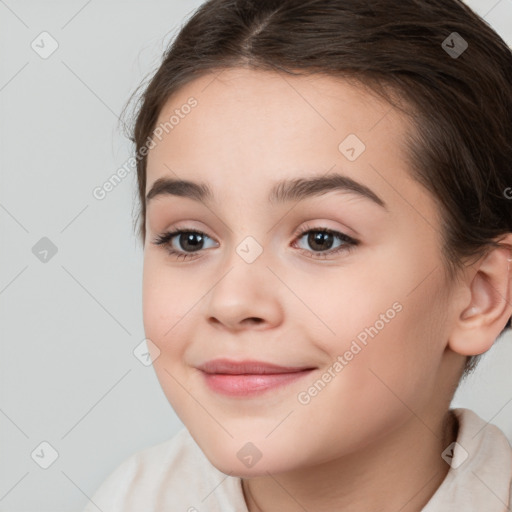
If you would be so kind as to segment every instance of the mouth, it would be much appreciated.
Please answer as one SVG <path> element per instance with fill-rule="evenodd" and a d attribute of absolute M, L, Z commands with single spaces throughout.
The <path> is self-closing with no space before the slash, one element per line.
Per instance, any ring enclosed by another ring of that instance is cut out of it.
<path fill-rule="evenodd" d="M 260 361 L 245 361 L 237 362 L 224 359 L 215 359 L 197 367 L 201 371 L 206 384 L 214 392 L 234 397 L 236 396 L 243 397 L 262 394 L 270 390 L 290 384 L 308 375 L 317 368 L 309 366 L 282 366 Z"/>

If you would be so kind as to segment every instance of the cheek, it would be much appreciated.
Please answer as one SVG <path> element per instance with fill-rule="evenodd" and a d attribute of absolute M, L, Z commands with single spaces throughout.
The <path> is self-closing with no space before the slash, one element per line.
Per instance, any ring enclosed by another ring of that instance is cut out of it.
<path fill-rule="evenodd" d="M 187 322 L 182 322 L 198 300 L 193 288 L 185 286 L 180 280 L 176 280 L 177 274 L 175 270 L 168 268 L 163 264 L 161 255 L 148 252 L 144 257 L 142 292 L 143 322 L 146 336 L 159 348 L 163 355 L 168 355 L 171 345 L 173 349 L 172 353 L 179 353 L 178 334 Z"/>
<path fill-rule="evenodd" d="M 185 287 L 181 281 L 176 279 L 177 274 L 175 270 L 167 267 L 160 256 L 147 252 L 144 259 L 142 295 L 143 299 L 143 320 L 145 335 L 154 345 L 152 365 L 161 387 L 165 395 L 179 417 L 183 420 L 182 413 L 190 402 L 190 397 L 183 389 L 189 387 L 187 382 L 188 376 L 182 367 L 182 363 L 188 340 L 185 330 L 193 313 L 192 309 L 198 298 L 192 287 Z"/>
<path fill-rule="evenodd" d="M 428 388 L 434 385 L 436 370 L 445 347 L 445 333 L 442 320 L 446 301 L 442 295 L 444 282 L 440 267 L 425 279 L 431 270 L 425 263 L 426 253 L 422 251 L 404 253 L 404 248 L 398 246 L 380 252 L 378 261 L 371 265 L 362 261 L 346 272 L 340 273 L 339 277 L 324 281 L 323 300 L 320 295 L 321 287 L 310 282 L 309 302 L 315 305 L 315 311 L 324 324 L 315 321 L 319 326 L 315 344 L 328 354 L 331 364 L 342 357 L 344 384 L 338 383 L 344 387 L 344 394 L 368 392 L 367 398 L 370 402 L 387 394 L 391 400 L 399 401 L 393 395 L 393 391 L 407 399 L 416 400 L 428 393 Z"/>
<path fill-rule="evenodd" d="M 433 319 L 423 308 L 432 308 L 432 298 L 419 295 L 415 297 L 388 287 L 388 293 L 370 295 L 360 294 L 353 295 L 349 310 L 354 313 L 353 319 L 340 317 L 335 328 L 337 336 L 331 336 L 331 342 L 322 342 L 322 349 L 329 353 L 329 362 L 315 381 L 305 383 L 301 396 L 296 396 L 300 414 L 296 415 L 297 424 L 290 423 L 306 437 L 330 439 L 332 444 L 319 441 L 314 451 L 320 459 L 328 459 L 336 449 L 354 451 L 368 443 L 381 437 L 408 419 L 413 411 L 420 410 L 431 400 L 436 381 L 436 371 L 442 352 L 442 334 L 428 325 Z M 303 421 L 308 417 L 317 418 L 322 426 L 322 436 L 317 433 L 318 425 L 309 429 L 309 424 Z M 381 312 L 388 321 L 380 319 Z M 356 305 L 361 308 L 358 316 Z M 343 437 L 343 445 L 338 442 Z M 350 304 L 343 299 L 343 304 Z"/>

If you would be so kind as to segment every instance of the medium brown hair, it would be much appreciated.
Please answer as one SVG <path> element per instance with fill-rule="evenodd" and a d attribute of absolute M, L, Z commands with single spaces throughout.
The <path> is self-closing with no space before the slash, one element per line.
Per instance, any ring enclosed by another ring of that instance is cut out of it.
<path fill-rule="evenodd" d="M 208 0 L 190 16 L 164 54 L 161 65 L 148 83 L 142 83 L 130 100 L 143 88 L 136 105 L 135 123 L 129 136 L 136 146 L 139 202 L 139 235 L 145 244 L 147 142 L 153 133 L 159 114 L 171 95 L 196 78 L 222 69 L 242 67 L 301 75 L 320 73 L 352 81 L 377 94 L 411 118 L 414 129 L 404 142 L 409 160 L 411 176 L 431 193 L 441 213 L 443 267 L 449 280 L 455 279 L 469 257 L 480 257 L 499 244 L 498 238 L 512 231 L 512 204 L 505 191 L 512 186 L 512 54 L 510 48 L 490 26 L 461 1 L 454 0 Z M 480 356 L 468 356 L 463 376 L 467 376 L 476 366 Z M 459 56 L 448 53 L 456 44 L 468 46 Z M 510 326 L 510 319 L 501 334 Z"/>

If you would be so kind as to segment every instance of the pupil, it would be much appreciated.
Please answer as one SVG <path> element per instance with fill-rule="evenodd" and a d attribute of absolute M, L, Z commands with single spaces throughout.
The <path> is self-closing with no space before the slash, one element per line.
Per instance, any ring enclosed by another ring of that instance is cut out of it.
<path fill-rule="evenodd" d="M 196 233 L 189 233 L 187 234 L 182 234 L 180 237 L 180 244 L 182 248 L 187 249 L 186 244 L 190 244 L 192 246 L 191 249 L 192 251 L 201 249 L 198 247 L 202 242 L 202 237 L 200 234 Z M 197 238 L 196 237 L 200 239 L 199 242 L 194 243 L 194 238 Z M 186 241 L 185 245 L 181 243 L 183 237 L 184 237 Z"/>
<path fill-rule="evenodd" d="M 315 245 L 321 244 L 319 248 L 318 246 L 317 249 L 328 249 L 332 246 L 333 236 L 331 233 L 323 232 L 315 232 L 316 234 L 311 233 L 308 238 L 308 242 L 313 249 L 315 249 Z M 330 242 L 328 247 L 322 246 L 322 242 L 325 243 L 326 241 Z"/>

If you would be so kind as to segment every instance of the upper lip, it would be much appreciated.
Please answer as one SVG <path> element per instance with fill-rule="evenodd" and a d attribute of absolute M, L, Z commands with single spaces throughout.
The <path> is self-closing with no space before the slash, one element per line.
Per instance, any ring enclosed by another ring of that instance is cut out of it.
<path fill-rule="evenodd" d="M 253 360 L 235 361 L 223 358 L 211 360 L 196 367 L 206 373 L 233 374 L 265 374 L 288 373 L 314 369 L 310 366 L 294 367 L 277 365 L 262 361 Z"/>

